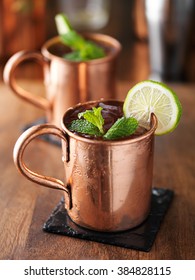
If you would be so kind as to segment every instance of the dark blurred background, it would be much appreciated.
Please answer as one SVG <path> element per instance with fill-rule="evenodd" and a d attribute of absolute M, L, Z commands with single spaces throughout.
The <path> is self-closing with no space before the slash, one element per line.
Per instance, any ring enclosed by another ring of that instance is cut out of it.
<path fill-rule="evenodd" d="M 195 20 L 195 10 L 193 0 L 175 0 L 171 1 L 165 0 L 159 0 L 153 1 L 150 11 L 146 13 L 146 1 L 142 0 L 110 0 L 109 19 L 106 25 L 96 30 L 85 30 L 93 32 L 104 33 L 112 36 L 119 40 L 122 45 L 122 51 L 119 58 L 118 65 L 118 79 L 123 80 L 127 80 L 135 82 L 155 76 L 158 80 L 163 80 L 183 82 L 195 82 L 195 38 L 194 34 Z M 55 14 L 61 12 L 67 12 L 62 9 L 62 5 L 65 0 L 0 0 L 0 80 L 2 80 L 2 74 L 3 68 L 8 58 L 16 52 L 24 49 L 35 50 L 39 50 L 44 42 L 48 39 L 57 35 L 54 19 Z M 21 78 L 29 78 L 36 79 L 42 77 L 42 72 L 39 66 L 30 64 L 21 67 Z M 157 2 L 162 4 L 162 1 L 166 2 L 163 12 L 158 10 L 154 3 Z M 163 65 L 159 65 L 158 57 L 162 55 L 158 52 L 163 48 Z M 183 3 L 187 3 L 189 6 L 187 12 L 184 12 Z M 156 23 L 158 27 L 154 30 L 148 28 L 154 27 Z M 159 32 L 163 33 L 159 40 Z M 154 36 L 153 44 L 150 36 Z M 151 0 L 148 0 L 147 5 L 151 4 Z M 175 7 L 179 7 L 176 14 Z M 153 22 L 148 22 L 151 18 Z M 159 46 L 159 41 L 163 46 Z M 185 25 L 185 29 L 181 28 Z"/>

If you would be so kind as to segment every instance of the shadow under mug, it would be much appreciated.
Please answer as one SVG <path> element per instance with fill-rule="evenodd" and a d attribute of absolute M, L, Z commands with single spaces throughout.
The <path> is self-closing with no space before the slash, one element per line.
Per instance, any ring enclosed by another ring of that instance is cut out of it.
<path fill-rule="evenodd" d="M 60 126 L 61 119 L 65 111 L 70 107 L 75 105 L 80 102 L 85 102 L 91 100 L 97 100 L 101 98 L 110 99 L 115 98 L 116 92 L 116 66 L 117 58 L 121 50 L 121 44 L 115 39 L 107 35 L 94 33 L 82 35 L 87 39 L 95 42 L 103 47 L 106 52 L 106 56 L 102 58 L 81 62 L 70 61 L 62 57 L 65 53 L 70 52 L 70 49 L 60 42 L 60 37 L 55 37 L 47 41 L 42 47 L 41 52 L 21 51 L 13 55 L 6 64 L 4 70 L 4 80 L 9 86 L 15 94 L 24 100 L 44 110 L 46 113 L 47 122 Z M 18 66 L 27 61 L 34 61 L 42 65 L 43 69 L 44 83 L 46 90 L 46 98 L 34 94 L 19 86 L 15 77 L 15 73 Z"/>
<path fill-rule="evenodd" d="M 21 135 L 17 141 L 14 148 L 14 162 L 19 171 L 30 180 L 44 186 L 64 191 L 65 203 L 65 207 L 69 216 L 76 224 L 89 229 L 99 231 L 109 232 L 126 230 L 135 227 L 145 220 L 149 213 L 151 201 L 153 169 L 154 133 L 157 126 L 157 120 L 154 114 L 152 117 L 150 130 L 144 134 L 133 139 L 127 139 L 111 141 L 112 140 L 94 140 L 77 135 L 67 129 L 65 124 L 69 114 L 83 104 L 79 104 L 73 108 L 69 108 L 64 115 L 61 125 L 61 129 L 51 124 L 46 124 L 35 126 L 30 128 Z M 45 134 L 52 134 L 61 138 L 62 142 L 62 159 L 64 163 L 65 175 L 65 181 L 63 182 L 55 178 L 43 176 L 28 169 L 23 160 L 23 155 L 26 148 L 31 141 L 38 136 Z M 96 106 L 98 101 L 84 103 L 91 107 Z M 109 104 L 109 101 L 103 102 Z M 113 101 L 117 103 L 120 101 Z"/>

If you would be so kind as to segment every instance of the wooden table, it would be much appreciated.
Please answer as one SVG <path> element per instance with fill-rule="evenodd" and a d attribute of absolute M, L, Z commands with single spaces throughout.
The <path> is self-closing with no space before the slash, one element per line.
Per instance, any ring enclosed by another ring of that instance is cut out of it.
<path fill-rule="evenodd" d="M 13 147 L 24 126 L 42 116 L 43 112 L 24 102 L 14 96 L 10 89 L 1 82 L 0 87 L 0 165 L 0 214 L 0 259 L 94 259 L 98 260 L 131 259 L 139 260 L 150 259 L 195 259 L 195 253 L 195 128 L 195 85 L 173 84 L 172 88 L 177 92 L 183 105 L 183 116 L 179 125 L 174 133 L 156 138 L 154 168 L 154 186 L 168 188 L 174 190 L 174 198 L 162 223 L 151 251 L 149 253 L 68 237 L 43 232 L 42 227 L 45 222 L 62 196 L 61 192 L 41 187 L 25 179 L 16 169 L 13 163 L 12 156 Z M 63 179 L 63 167 L 61 161 L 61 152 L 59 148 L 43 141 L 37 140 L 32 143 L 26 152 L 25 156 L 27 164 L 33 169 L 45 174 Z M 35 92 L 44 91 L 41 81 L 25 81 L 24 85 Z M 123 99 L 131 85 L 129 82 L 119 83 L 118 91 L 120 99 Z"/>

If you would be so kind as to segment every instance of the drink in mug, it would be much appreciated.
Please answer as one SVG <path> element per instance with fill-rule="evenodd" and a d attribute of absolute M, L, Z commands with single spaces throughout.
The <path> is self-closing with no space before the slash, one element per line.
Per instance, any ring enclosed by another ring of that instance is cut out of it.
<path fill-rule="evenodd" d="M 11 57 L 5 65 L 4 74 L 4 80 L 9 86 L 15 94 L 24 100 L 45 111 L 47 122 L 60 126 L 61 119 L 65 111 L 70 107 L 80 102 L 85 102 L 89 100 L 96 100 L 102 98 L 108 99 L 116 97 L 116 64 L 121 48 L 120 43 L 112 37 L 104 34 L 92 33 L 94 34 L 83 34 L 83 38 L 90 43 L 88 43 L 87 48 L 93 54 L 90 44 L 97 45 L 96 49 L 99 55 L 99 50 L 98 46 L 102 47 L 105 53 L 105 56 L 87 60 L 78 60 L 78 55 L 87 53 L 84 51 L 71 51 L 70 47 L 64 44 L 61 36 L 54 37 L 46 42 L 42 47 L 40 52 L 26 51 L 25 50 L 18 52 Z M 46 97 L 35 95 L 31 91 L 25 90 L 19 85 L 15 77 L 16 70 L 22 63 L 29 61 L 33 61 L 38 63 L 42 66 L 44 75 L 44 83 L 46 90 Z M 79 34 L 76 34 L 76 40 L 81 40 Z M 75 34 L 71 29 L 69 34 Z"/>
<path fill-rule="evenodd" d="M 114 139 L 105 139 L 105 135 L 113 126 L 117 119 L 123 118 L 122 101 L 112 101 L 100 100 L 83 103 L 68 109 L 64 115 L 61 124 L 61 130 L 55 126 L 47 124 L 33 127 L 26 131 L 18 140 L 15 146 L 14 153 L 14 160 L 16 165 L 23 175 L 34 182 L 44 186 L 62 190 L 64 191 L 65 204 L 64 205 L 70 218 L 77 224 L 81 226 L 92 230 L 109 232 L 126 230 L 135 227 L 145 220 L 150 210 L 151 191 L 152 185 L 153 161 L 154 133 L 157 126 L 157 121 L 154 115 L 153 115 L 149 129 L 138 127 L 132 135 Z M 65 174 L 65 181 L 63 182 L 55 178 L 49 178 L 28 170 L 23 160 L 23 153 L 28 143 L 37 136 L 46 133 L 53 134 L 59 136 L 62 140 L 62 149 Z M 98 108 L 102 106 L 101 113 L 105 119 L 103 127 L 105 134 L 96 136 L 69 130 L 71 124 L 78 118 L 78 114 L 82 114 L 86 109 L 90 111 Z"/>
<path fill-rule="evenodd" d="M 74 125 L 71 129 L 71 123 L 78 119 L 78 115 L 88 110 L 90 110 L 95 107 L 96 108 L 102 108 L 101 113 L 104 120 L 103 128 L 104 134 L 113 126 L 116 121 L 124 117 L 123 108 L 123 102 L 115 101 L 116 100 L 111 100 L 104 102 L 104 100 L 101 100 L 94 103 L 92 108 L 91 103 L 87 103 L 84 105 L 78 106 L 76 110 L 69 110 L 69 112 L 64 120 L 64 122 L 67 128 L 68 128 L 75 133 L 81 136 L 89 139 L 104 140 L 104 135 L 100 135 L 88 134 L 84 132 L 83 133 L 74 130 Z M 129 135 L 124 136 L 120 136 L 120 134 L 115 138 L 110 139 L 110 140 L 119 139 L 132 139 L 138 137 L 142 135 L 148 131 L 148 129 L 139 125 L 138 125 L 133 133 Z M 107 140 L 109 140 L 108 137 Z"/>
<path fill-rule="evenodd" d="M 92 230 L 109 232 L 127 230 L 136 226 L 143 222 L 150 210 L 151 195 L 153 172 L 154 135 L 162 135 L 173 131 L 179 123 L 182 113 L 182 106 L 175 92 L 162 83 L 151 81 L 142 81 L 129 90 L 124 102 L 118 101 L 101 100 L 82 103 L 68 109 L 63 116 L 61 123 L 61 129 L 53 125 L 48 124 L 32 127 L 21 135 L 17 141 L 14 150 L 14 161 L 20 172 L 30 180 L 44 186 L 64 191 L 65 207 L 69 216 L 76 224 Z M 62 148 L 65 176 L 64 182 L 54 178 L 43 176 L 28 169 L 23 160 L 23 155 L 26 147 L 34 138 L 43 134 L 54 134 L 62 139 Z"/>

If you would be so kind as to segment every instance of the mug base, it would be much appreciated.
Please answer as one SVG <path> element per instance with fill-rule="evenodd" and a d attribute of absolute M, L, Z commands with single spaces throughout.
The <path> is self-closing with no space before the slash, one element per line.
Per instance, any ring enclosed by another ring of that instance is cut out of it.
<path fill-rule="evenodd" d="M 111 245 L 148 252 L 150 251 L 155 240 L 157 234 L 166 212 L 172 200 L 174 194 L 172 190 L 161 188 L 152 188 L 151 209 L 149 214 L 147 218 L 138 226 L 128 230 L 117 232 L 101 232 L 88 229 L 79 226 L 72 221 L 68 215 L 66 210 L 64 207 L 64 199 L 61 200 L 43 226 L 43 230 L 49 233 L 59 234 L 71 237 L 79 238 L 84 240 L 88 240 Z"/>

